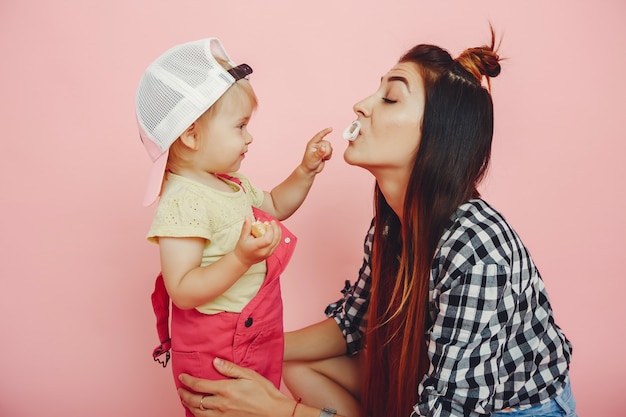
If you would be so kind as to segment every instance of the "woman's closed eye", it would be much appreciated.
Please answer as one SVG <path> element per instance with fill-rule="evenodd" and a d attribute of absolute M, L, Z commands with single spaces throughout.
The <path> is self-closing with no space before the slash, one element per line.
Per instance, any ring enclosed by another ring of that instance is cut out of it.
<path fill-rule="evenodd" d="M 382 97 L 383 102 L 388 104 L 392 104 L 397 103 L 397 100 L 393 100 L 386 97 Z"/>

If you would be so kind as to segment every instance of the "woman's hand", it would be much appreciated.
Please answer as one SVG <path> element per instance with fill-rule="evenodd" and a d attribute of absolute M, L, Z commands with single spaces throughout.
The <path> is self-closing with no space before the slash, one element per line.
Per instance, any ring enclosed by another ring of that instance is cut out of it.
<path fill-rule="evenodd" d="M 178 392 L 184 405 L 191 411 L 194 416 L 220 416 L 235 417 L 256 416 L 260 417 L 287 416 L 291 415 L 296 401 L 286 396 L 275 387 L 271 382 L 252 370 L 238 366 L 230 362 L 217 358 L 213 362 L 214 367 L 221 373 L 232 379 L 216 380 L 209 380 L 196 378 L 183 373 L 179 377 L 181 382 L 191 390 L 180 388 Z"/>

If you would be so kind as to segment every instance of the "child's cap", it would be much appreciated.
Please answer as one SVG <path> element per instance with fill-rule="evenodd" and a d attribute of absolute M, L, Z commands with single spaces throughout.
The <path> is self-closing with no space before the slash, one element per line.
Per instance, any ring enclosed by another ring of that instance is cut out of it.
<path fill-rule="evenodd" d="M 140 81 L 136 96 L 136 115 L 141 139 L 153 162 L 144 201 L 145 206 L 151 205 L 159 195 L 166 166 L 170 146 L 181 134 L 207 110 L 237 81 L 252 73 L 252 69 L 246 64 L 235 66 L 228 56 L 218 38 L 208 38 L 175 46 L 167 51 L 148 66 Z M 227 71 L 219 64 L 216 57 L 229 63 L 233 68 Z"/>

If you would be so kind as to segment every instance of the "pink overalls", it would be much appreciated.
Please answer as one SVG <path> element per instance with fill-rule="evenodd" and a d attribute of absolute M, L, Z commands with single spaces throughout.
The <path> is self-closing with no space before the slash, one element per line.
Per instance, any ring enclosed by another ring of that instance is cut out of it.
<path fill-rule="evenodd" d="M 284 345 L 282 303 L 279 276 L 289 262 L 298 239 L 276 219 L 264 212 L 253 208 L 255 218 L 265 221 L 274 220 L 280 225 L 282 232 L 282 241 L 272 255 L 266 259 L 267 269 L 266 277 L 258 293 L 246 306 L 241 313 L 226 312 L 210 315 L 200 313 L 196 309 L 182 310 L 172 304 L 171 340 L 168 329 L 168 321 L 170 302 L 161 274 L 157 277 L 152 302 L 157 321 L 157 329 L 161 343 L 153 352 L 153 358 L 165 367 L 169 358 L 170 347 L 172 352 L 172 368 L 177 388 L 181 386 L 177 376 L 183 372 L 197 377 L 209 379 L 222 379 L 226 378 L 214 369 L 212 362 L 215 357 L 219 357 L 256 371 L 268 379 L 278 388 L 281 380 Z M 166 353 L 166 361 L 160 361 L 159 356 Z M 193 415 L 187 409 L 187 416 Z"/>

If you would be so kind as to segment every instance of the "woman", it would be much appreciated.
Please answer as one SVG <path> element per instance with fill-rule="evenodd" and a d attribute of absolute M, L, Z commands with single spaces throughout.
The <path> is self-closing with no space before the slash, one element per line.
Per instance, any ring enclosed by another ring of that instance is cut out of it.
<path fill-rule="evenodd" d="M 353 106 L 362 127 L 359 136 L 348 145 L 343 158 L 350 164 L 367 169 L 376 179 L 374 218 L 365 242 L 365 259 L 357 281 L 338 304 L 330 306 L 328 320 L 286 335 L 284 380 L 298 401 L 288 398 L 252 372 L 221 361 L 214 363 L 219 371 L 236 379 L 221 381 L 198 380 L 183 374 L 182 381 L 194 391 L 213 395 L 196 395 L 182 389 L 181 398 L 195 415 L 330 416 L 335 410 L 319 410 L 324 406 L 336 408 L 339 416 L 410 416 L 559 415 L 576 416 L 568 372 L 572 346 L 555 322 L 547 295 L 537 268 L 516 233 L 499 213 L 480 198 L 477 188 L 489 165 L 493 127 L 493 114 L 489 78 L 499 75 L 500 67 L 493 31 L 491 45 L 465 50 L 456 60 L 438 46 L 419 45 L 408 51 L 382 79 L 377 92 Z"/>

